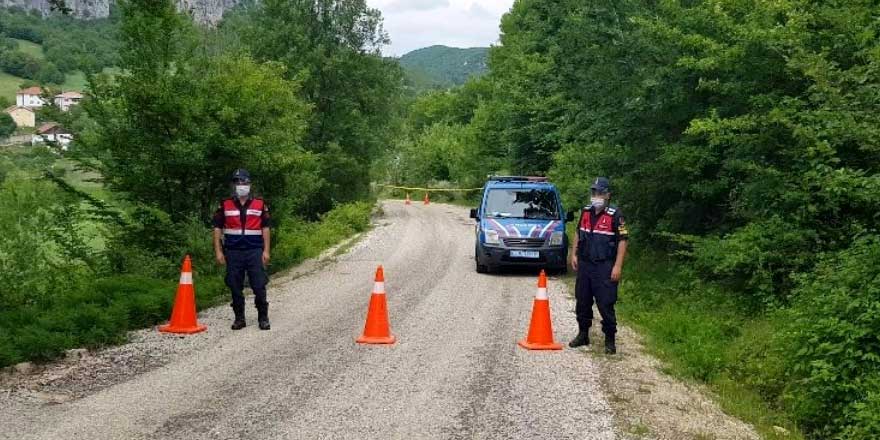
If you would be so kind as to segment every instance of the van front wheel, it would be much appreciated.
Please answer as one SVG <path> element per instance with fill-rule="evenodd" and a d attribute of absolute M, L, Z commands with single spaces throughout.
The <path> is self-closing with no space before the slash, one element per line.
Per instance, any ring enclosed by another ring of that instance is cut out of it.
<path fill-rule="evenodd" d="M 481 264 L 479 257 L 479 247 L 475 247 L 475 256 L 474 258 L 475 262 L 475 266 L 476 272 L 481 274 L 485 274 L 490 272 L 489 266 L 484 264 Z"/>
<path fill-rule="evenodd" d="M 489 266 L 485 265 L 480 264 L 477 260 L 476 265 L 476 272 L 482 274 L 490 273 L 489 272 Z"/>

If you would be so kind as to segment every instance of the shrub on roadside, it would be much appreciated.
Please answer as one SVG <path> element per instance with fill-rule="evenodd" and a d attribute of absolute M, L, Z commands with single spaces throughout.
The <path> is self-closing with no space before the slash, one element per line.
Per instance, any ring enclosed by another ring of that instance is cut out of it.
<path fill-rule="evenodd" d="M 795 293 L 796 299 L 790 311 L 786 333 L 788 372 L 791 378 L 785 394 L 786 401 L 801 424 L 820 438 L 864 439 L 880 437 L 880 412 L 876 411 L 880 403 L 880 292 L 880 238 L 873 236 L 857 239 L 849 249 L 822 257 L 816 269 L 800 277 Z"/>
<path fill-rule="evenodd" d="M 322 215 L 320 222 L 311 223 L 303 221 L 289 220 L 274 231 L 276 235 L 270 271 L 274 272 L 320 254 L 320 252 L 345 238 L 354 234 L 366 231 L 369 227 L 373 204 L 365 202 L 354 203 L 341 205 Z"/>
<path fill-rule="evenodd" d="M 800 229 L 776 216 L 763 221 L 753 222 L 729 234 L 720 237 L 710 236 L 697 239 L 691 252 L 695 267 L 704 277 L 711 278 L 724 282 L 733 291 L 745 293 L 753 304 L 772 305 L 781 303 L 793 284 L 790 274 L 810 266 L 813 260 L 812 253 L 818 239 L 814 231 Z"/>

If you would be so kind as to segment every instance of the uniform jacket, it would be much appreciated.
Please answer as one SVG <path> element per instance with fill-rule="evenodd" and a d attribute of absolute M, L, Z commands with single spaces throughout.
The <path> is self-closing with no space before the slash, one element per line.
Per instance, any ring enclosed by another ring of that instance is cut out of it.
<path fill-rule="evenodd" d="M 586 207 L 582 209 L 578 227 L 578 257 L 592 261 L 597 261 L 615 260 L 617 255 L 617 247 L 619 242 L 628 238 L 628 233 L 620 210 L 614 206 L 609 206 L 598 215 L 592 214 L 592 207 Z"/>
<path fill-rule="evenodd" d="M 222 229 L 223 235 L 224 248 L 237 250 L 262 249 L 264 244 L 263 240 L 262 229 L 270 226 L 269 208 L 262 198 L 250 198 L 242 205 L 237 198 L 227 198 L 222 201 L 220 206 L 215 213 L 213 223 L 215 228 Z"/>

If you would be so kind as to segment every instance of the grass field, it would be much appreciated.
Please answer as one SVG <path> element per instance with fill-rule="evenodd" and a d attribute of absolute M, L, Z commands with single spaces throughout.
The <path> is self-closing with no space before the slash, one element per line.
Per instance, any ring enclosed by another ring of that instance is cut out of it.
<path fill-rule="evenodd" d="M 13 104 L 15 101 L 16 92 L 20 89 L 20 85 L 26 80 L 22 78 L 11 75 L 4 72 L 0 71 L 0 96 L 8 98 Z"/>
<path fill-rule="evenodd" d="M 86 75 L 80 71 L 76 71 L 72 73 L 67 75 L 65 83 L 61 86 L 64 91 L 74 90 L 78 91 L 82 91 L 86 88 L 87 82 Z"/>
<path fill-rule="evenodd" d="M 19 50 L 34 57 L 38 59 L 45 59 L 45 54 L 43 53 L 42 46 L 38 44 L 29 41 L 18 39 L 14 39 L 18 44 Z"/>

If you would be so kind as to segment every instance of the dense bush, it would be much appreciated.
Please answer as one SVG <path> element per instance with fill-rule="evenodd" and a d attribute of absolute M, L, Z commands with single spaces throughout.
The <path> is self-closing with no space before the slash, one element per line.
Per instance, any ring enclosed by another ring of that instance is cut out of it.
<path fill-rule="evenodd" d="M 12 118 L 8 113 L 3 113 L 0 117 L 0 138 L 9 136 L 15 131 L 17 127 L 14 120 Z"/>
<path fill-rule="evenodd" d="M 880 434 L 880 411 L 877 412 L 880 394 L 880 240 L 876 236 L 855 239 L 854 245 L 845 251 L 824 256 L 814 271 L 799 277 L 799 284 L 795 291 L 796 299 L 789 313 L 790 323 L 786 328 L 791 380 L 786 391 L 786 399 L 801 423 L 823 437 L 837 437 L 852 439 L 877 438 Z"/>

